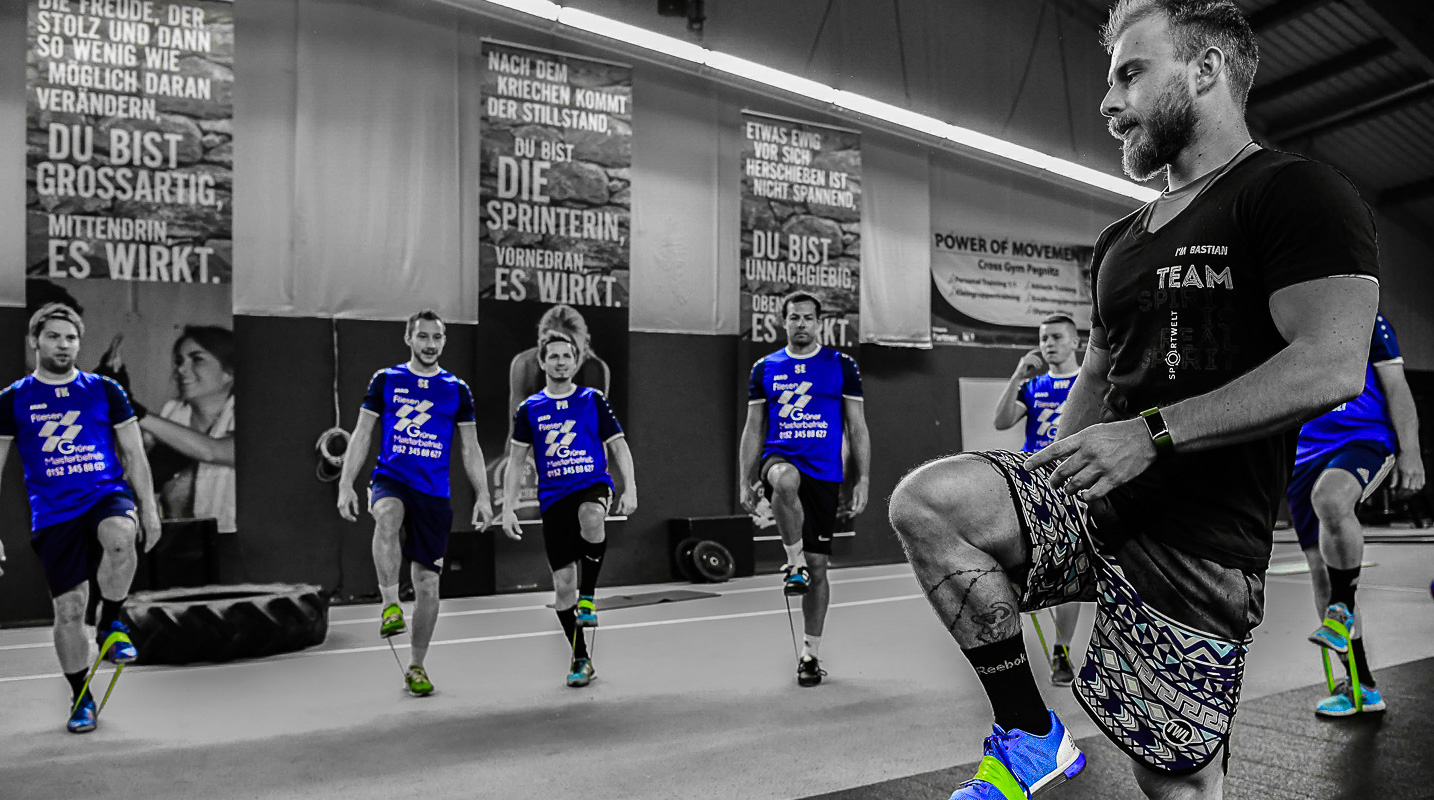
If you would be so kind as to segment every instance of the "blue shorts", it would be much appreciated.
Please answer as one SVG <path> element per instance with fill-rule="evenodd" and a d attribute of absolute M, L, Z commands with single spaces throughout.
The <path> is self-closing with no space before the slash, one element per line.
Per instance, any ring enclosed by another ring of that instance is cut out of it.
<path fill-rule="evenodd" d="M 1363 488 L 1361 501 L 1369 497 L 1396 463 L 1393 454 L 1381 443 L 1368 440 L 1356 440 L 1295 467 L 1287 489 L 1287 497 L 1294 526 L 1302 549 L 1310 549 L 1319 545 L 1319 520 L 1313 508 L 1311 496 L 1314 487 L 1320 476 L 1328 470 L 1343 470 L 1353 475 Z"/>
<path fill-rule="evenodd" d="M 138 524 L 135 500 L 130 492 L 122 490 L 102 497 L 85 510 L 70 519 L 32 531 L 31 545 L 39 558 L 53 597 L 57 597 L 88 581 L 96 573 L 102 557 L 102 550 L 98 538 L 98 527 L 103 520 L 114 517 L 125 517 Z"/>
<path fill-rule="evenodd" d="M 453 519 L 450 498 L 436 496 L 417 491 L 399 481 L 381 476 L 374 476 L 369 489 L 370 511 L 381 498 L 392 497 L 398 499 L 403 507 L 402 528 L 409 534 L 402 540 L 402 554 L 411 561 L 437 572 L 441 572 Z"/>

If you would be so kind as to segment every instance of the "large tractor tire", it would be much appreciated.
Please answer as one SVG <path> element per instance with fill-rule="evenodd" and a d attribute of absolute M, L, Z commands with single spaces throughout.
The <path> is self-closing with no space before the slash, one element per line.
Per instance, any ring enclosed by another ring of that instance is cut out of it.
<path fill-rule="evenodd" d="M 196 662 L 224 662 L 239 658 L 255 658 L 300 650 L 324 642 L 328 630 L 328 599 L 317 585 L 267 584 L 246 584 L 226 586 L 205 586 L 136 593 L 126 601 L 121 617 L 130 627 L 140 664 L 186 664 Z"/>

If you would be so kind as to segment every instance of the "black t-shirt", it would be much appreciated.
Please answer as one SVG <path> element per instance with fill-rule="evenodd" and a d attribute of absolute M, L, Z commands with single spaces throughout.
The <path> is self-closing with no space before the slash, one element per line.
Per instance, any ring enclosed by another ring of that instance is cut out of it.
<path fill-rule="evenodd" d="M 1377 257 L 1373 216 L 1349 181 L 1334 169 L 1298 156 L 1264 150 L 1240 162 L 1169 222 L 1153 233 L 1145 229 L 1146 207 L 1106 228 L 1096 244 L 1092 272 L 1093 327 L 1104 328 L 1111 360 L 1102 420 L 1129 419 L 1143 410 L 1211 392 L 1263 363 L 1287 345 L 1274 323 L 1267 302 L 1275 291 L 1313 279 L 1347 275 L 1377 276 Z M 1126 532 L 1142 531 L 1187 552 L 1237 568 L 1261 572 L 1269 563 L 1274 519 L 1291 471 L 1297 427 L 1281 434 L 1240 444 L 1167 457 L 1109 495 L 1111 509 Z"/>

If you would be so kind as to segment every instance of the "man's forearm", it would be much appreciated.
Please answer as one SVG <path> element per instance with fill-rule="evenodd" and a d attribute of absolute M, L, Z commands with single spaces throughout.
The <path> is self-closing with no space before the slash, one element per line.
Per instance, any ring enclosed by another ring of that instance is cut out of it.
<path fill-rule="evenodd" d="M 505 468 L 503 487 L 503 510 L 508 511 L 514 511 L 518 500 L 519 483 L 521 479 L 522 466 L 527 456 L 528 448 L 520 448 L 515 446 L 510 448 L 510 456 Z"/>
<path fill-rule="evenodd" d="M 1160 410 L 1177 452 L 1193 452 L 1241 443 L 1281 433 L 1357 396 L 1363 388 L 1363 364 L 1358 372 L 1338 364 L 1332 371 L 1326 356 L 1312 343 L 1294 342 L 1252 371 L 1211 392 L 1181 401 Z"/>
<path fill-rule="evenodd" d="M 749 485 L 755 482 L 759 465 L 758 455 L 760 451 L 760 434 L 748 427 L 744 429 L 739 448 L 740 478 L 743 483 Z"/>
<path fill-rule="evenodd" d="M 1418 412 L 1413 396 L 1406 382 L 1399 382 L 1388 386 L 1387 399 L 1388 408 L 1395 432 L 1399 452 L 1420 452 Z"/>
<path fill-rule="evenodd" d="M 997 430 L 1006 430 L 1018 422 L 1025 414 L 1025 406 L 1016 399 L 1025 380 L 1017 373 L 1012 375 L 998 400 L 993 425 Z"/>
<path fill-rule="evenodd" d="M 348 446 L 345 451 L 340 478 L 340 486 L 352 487 L 367 456 L 370 445 L 370 434 L 364 430 L 356 430 L 351 438 Z"/>

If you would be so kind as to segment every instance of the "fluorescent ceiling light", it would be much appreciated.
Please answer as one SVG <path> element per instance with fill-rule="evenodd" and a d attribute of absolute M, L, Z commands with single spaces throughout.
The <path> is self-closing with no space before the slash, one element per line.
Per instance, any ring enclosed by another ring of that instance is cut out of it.
<path fill-rule="evenodd" d="M 562 24 L 678 58 L 700 64 L 710 55 L 710 51 L 686 41 L 634 26 L 572 7 L 562 7 L 556 18 Z"/>
<path fill-rule="evenodd" d="M 712 68 L 829 104 L 834 103 L 837 91 L 829 86 L 743 59 L 715 51 L 708 51 L 705 63 Z"/>
<path fill-rule="evenodd" d="M 556 21 L 562 8 L 557 4 L 548 0 L 487 0 L 487 2 L 510 9 L 540 17 L 550 21 Z"/>
<path fill-rule="evenodd" d="M 693 63 L 909 129 L 1068 178 L 1081 183 L 1143 202 L 1151 201 L 1160 194 L 1154 189 L 1001 139 L 861 95 L 833 88 L 811 80 L 734 56 L 709 50 L 689 42 L 571 7 L 560 6 L 548 0 L 485 0 L 490 3 Z"/>

